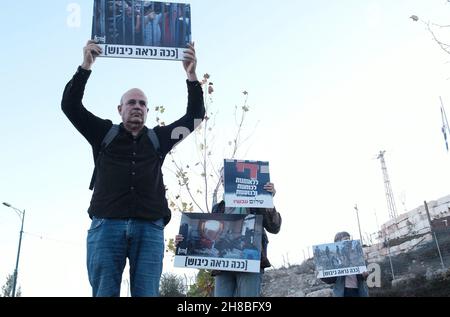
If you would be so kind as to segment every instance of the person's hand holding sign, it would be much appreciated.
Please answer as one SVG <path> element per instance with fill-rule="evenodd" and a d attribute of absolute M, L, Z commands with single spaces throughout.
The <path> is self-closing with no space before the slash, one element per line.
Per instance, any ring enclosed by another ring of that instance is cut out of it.
<path fill-rule="evenodd" d="M 197 61 L 195 53 L 194 42 L 191 42 L 185 50 L 183 51 L 184 55 L 183 66 L 186 72 L 189 81 L 198 81 L 197 77 L 196 72 Z"/>
<path fill-rule="evenodd" d="M 92 66 L 95 61 L 96 57 L 102 53 L 102 50 L 100 46 L 95 43 L 97 42 L 93 40 L 89 40 L 86 45 L 83 49 L 83 62 L 81 66 L 82 68 L 86 70 L 90 70 Z"/>
<path fill-rule="evenodd" d="M 274 196 L 275 196 L 276 191 L 273 183 L 272 183 L 269 182 L 265 184 L 263 188 L 267 191 L 273 194 L 271 195 Z"/>

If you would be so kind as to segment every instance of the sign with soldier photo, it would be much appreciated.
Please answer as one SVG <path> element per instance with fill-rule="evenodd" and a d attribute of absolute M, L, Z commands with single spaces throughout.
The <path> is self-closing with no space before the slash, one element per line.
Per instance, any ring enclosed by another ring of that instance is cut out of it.
<path fill-rule="evenodd" d="M 334 277 L 347 275 L 360 274 L 367 271 L 363 251 L 360 240 L 346 240 L 341 242 L 317 245 L 313 246 L 313 252 L 315 265 L 318 272 L 318 278 Z"/>
<path fill-rule="evenodd" d="M 183 51 L 191 41 L 191 17 L 190 4 L 161 2 L 137 0 L 94 0 L 92 31 L 92 38 L 103 48 L 100 56 L 107 57 L 178 60 L 183 60 Z"/>
<path fill-rule="evenodd" d="M 272 194 L 264 189 L 264 185 L 270 181 L 269 166 L 269 162 L 258 161 L 240 160 L 224 159 L 224 198 L 226 207 L 242 207 L 265 208 L 273 208 L 273 198 Z"/>
<path fill-rule="evenodd" d="M 261 247 L 262 229 L 262 216 L 251 214 L 193 213 L 183 213 L 180 226 L 179 234 L 183 236 L 183 240 L 176 247 L 174 263 L 176 267 L 207 269 L 244 272 L 260 272 Z"/>

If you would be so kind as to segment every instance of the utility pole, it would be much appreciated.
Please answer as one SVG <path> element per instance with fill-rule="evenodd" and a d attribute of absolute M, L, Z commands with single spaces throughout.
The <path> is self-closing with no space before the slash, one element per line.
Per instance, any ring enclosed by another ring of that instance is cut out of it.
<path fill-rule="evenodd" d="M 426 201 L 424 201 L 425 211 L 426 209 L 427 217 L 429 222 L 430 228 L 430 230 L 433 235 L 436 245 L 440 259 L 442 269 L 445 269 L 445 267 L 441 253 L 438 241 L 436 235 L 435 231 L 433 229 L 431 218 L 429 212 L 428 206 Z"/>
<path fill-rule="evenodd" d="M 357 219 L 358 227 L 359 231 L 360 239 L 361 246 L 363 246 L 363 241 L 361 231 L 359 216 L 358 208 L 356 204 L 355 204 L 354 208 L 356 211 Z"/>
<path fill-rule="evenodd" d="M 395 278 L 394 270 L 391 255 L 390 250 L 390 246 L 389 239 L 387 231 L 386 230 L 385 237 L 385 242 L 388 252 L 388 256 L 390 264 L 391 272 L 392 276 L 392 280 L 396 279 Z"/>
<path fill-rule="evenodd" d="M 397 213 L 396 208 L 394 197 L 391 186 L 389 178 L 385 161 L 384 156 L 384 155 L 386 151 L 380 151 L 376 159 L 380 159 L 383 176 L 384 181 L 386 198 L 387 202 L 389 215 L 390 219 L 394 219 L 397 217 Z"/>

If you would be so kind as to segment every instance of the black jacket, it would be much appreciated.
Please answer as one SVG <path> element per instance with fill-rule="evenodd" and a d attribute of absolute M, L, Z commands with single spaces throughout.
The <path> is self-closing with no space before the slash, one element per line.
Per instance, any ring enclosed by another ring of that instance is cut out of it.
<path fill-rule="evenodd" d="M 172 131 L 177 128 L 188 128 L 191 133 L 194 128 L 194 119 L 203 120 L 205 112 L 203 101 L 203 93 L 200 82 L 187 82 L 188 92 L 188 103 L 186 114 L 178 120 L 167 126 L 156 126 L 154 129 L 160 144 L 160 157 L 156 152 L 150 140 L 147 136 L 147 126 L 142 130 L 139 135 L 135 137 L 123 128 L 121 124 L 119 133 L 99 157 L 99 153 L 102 140 L 113 124 L 110 120 L 101 119 L 90 112 L 83 106 L 82 102 L 85 86 L 92 71 L 84 70 L 80 66 L 75 74 L 65 87 L 61 105 L 64 113 L 75 127 L 86 139 L 92 147 L 94 159 L 97 168 L 95 186 L 88 212 L 90 216 L 105 218 L 141 218 L 151 220 L 164 219 L 166 224 L 170 221 L 171 215 L 165 195 L 165 188 L 161 168 L 165 156 L 181 138 L 171 138 Z"/>

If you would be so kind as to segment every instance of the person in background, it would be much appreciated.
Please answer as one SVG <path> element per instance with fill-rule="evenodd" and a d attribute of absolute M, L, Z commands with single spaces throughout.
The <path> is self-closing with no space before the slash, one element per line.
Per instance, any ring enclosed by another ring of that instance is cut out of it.
<path fill-rule="evenodd" d="M 260 272 L 256 273 L 246 272 L 222 271 L 213 271 L 212 274 L 215 279 L 214 297 L 259 297 L 261 292 L 261 285 L 263 270 L 271 265 L 267 257 L 268 236 L 267 238 L 266 230 L 270 233 L 277 234 L 280 230 L 282 220 L 279 212 L 275 208 L 234 208 L 226 207 L 223 200 L 213 206 L 212 213 L 239 214 L 258 214 L 263 216 L 263 223 L 262 244 L 260 264 Z M 268 183 L 264 185 L 264 189 L 269 192 L 274 196 L 276 191 L 273 183 Z M 181 235 L 176 235 L 175 240 L 176 245 L 185 238 Z M 223 168 L 221 174 L 221 182 L 223 187 Z"/>
<path fill-rule="evenodd" d="M 350 275 L 334 277 L 322 278 L 320 279 L 328 284 L 334 284 L 333 289 L 333 293 L 335 297 L 368 297 L 369 295 L 366 280 L 368 276 L 368 272 L 363 272 L 362 274 Z M 339 232 L 335 235 L 334 242 L 338 242 L 347 240 L 351 240 L 350 233 L 343 231 Z"/>

